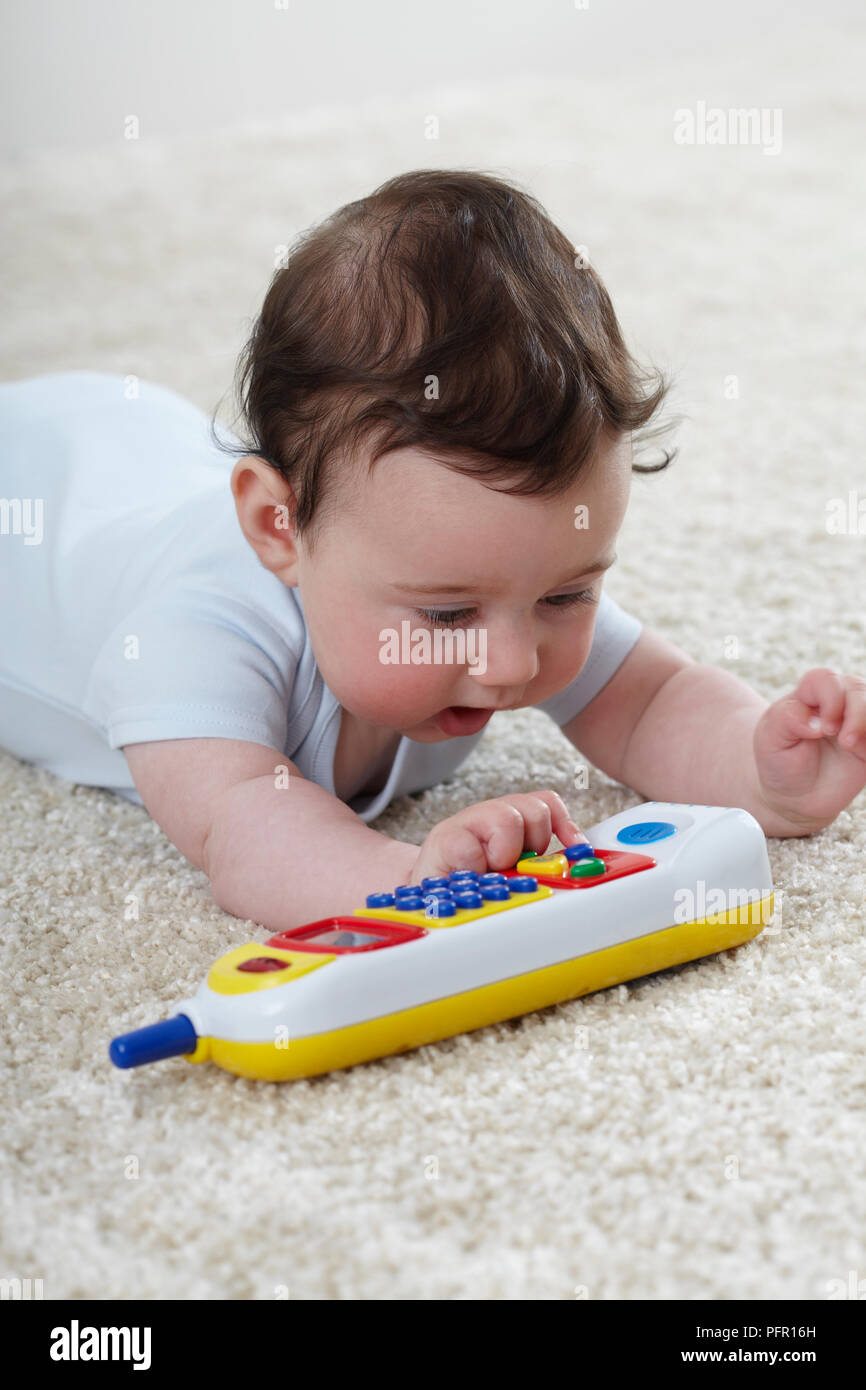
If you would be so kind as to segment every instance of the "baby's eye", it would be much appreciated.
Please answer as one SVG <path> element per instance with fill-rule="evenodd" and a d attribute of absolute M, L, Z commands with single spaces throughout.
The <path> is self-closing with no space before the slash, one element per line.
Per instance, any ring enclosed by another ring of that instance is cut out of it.
<path fill-rule="evenodd" d="M 415 609 L 416 615 L 435 625 L 453 626 L 471 616 L 474 610 L 470 609 L 454 610 L 434 610 Z M 540 601 L 554 608 L 568 608 L 581 603 L 592 605 L 596 602 L 594 589 L 586 589 L 575 593 L 550 596 Z"/>
<path fill-rule="evenodd" d="M 569 607 L 579 603 L 592 604 L 596 603 L 595 591 L 590 588 L 575 593 L 551 596 L 541 601 L 555 607 Z"/>
<path fill-rule="evenodd" d="M 416 609 L 414 613 L 434 625 L 455 625 L 471 614 L 473 610 L 469 609 L 461 610 L 430 610 Z"/>

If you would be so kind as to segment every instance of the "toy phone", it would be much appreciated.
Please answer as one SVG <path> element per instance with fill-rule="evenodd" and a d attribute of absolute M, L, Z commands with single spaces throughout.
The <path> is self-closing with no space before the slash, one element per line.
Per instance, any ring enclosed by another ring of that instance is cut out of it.
<path fill-rule="evenodd" d="M 284 1080 L 310 1076 L 405 1051 L 739 945 L 757 935 L 773 915 L 773 887 L 765 837 L 759 824 L 745 809 L 651 802 L 610 817 L 586 831 L 588 841 L 540 855 L 525 853 L 511 870 L 480 875 L 465 870 L 372 894 L 352 913 L 328 917 L 234 949 L 217 960 L 194 996 L 179 1005 L 176 1017 L 115 1038 L 108 1048 L 112 1062 L 123 1069 L 178 1055 L 195 1064 L 210 1060 L 228 1071 L 249 1078 Z"/>

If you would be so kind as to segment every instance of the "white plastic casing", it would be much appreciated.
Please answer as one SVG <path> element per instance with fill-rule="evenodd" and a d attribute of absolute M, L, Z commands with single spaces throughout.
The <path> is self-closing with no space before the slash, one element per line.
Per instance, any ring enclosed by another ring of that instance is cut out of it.
<path fill-rule="evenodd" d="M 217 994 L 204 982 L 194 997 L 178 1006 L 190 1019 L 198 1035 L 248 1042 L 272 1041 L 276 1027 L 285 1026 L 291 1036 L 302 1037 L 325 1033 L 530 972 L 684 923 L 764 899 L 773 889 L 765 837 L 759 823 L 744 809 L 650 802 L 616 815 L 584 831 L 593 848 L 651 855 L 657 866 L 579 890 L 555 890 L 552 899 L 529 903 L 456 926 L 433 926 L 423 938 L 359 954 L 347 954 L 281 985 L 238 995 Z M 644 822 L 673 823 L 676 832 L 645 844 L 622 843 L 616 838 L 621 830 Z M 707 955 L 714 951 L 712 925 L 707 925 Z"/>

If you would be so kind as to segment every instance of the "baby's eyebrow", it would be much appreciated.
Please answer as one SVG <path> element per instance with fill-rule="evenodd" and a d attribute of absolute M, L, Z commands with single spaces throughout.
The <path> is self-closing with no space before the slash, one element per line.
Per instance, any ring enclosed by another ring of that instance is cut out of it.
<path fill-rule="evenodd" d="M 481 586 L 463 581 L 420 583 L 408 585 L 400 584 L 392 581 L 391 587 L 405 593 L 429 595 L 443 594 L 478 593 L 484 592 Z M 561 580 L 559 584 L 567 584 L 587 577 L 591 574 L 608 570 L 618 559 L 616 552 L 608 556 L 601 557 L 577 574 Z"/>

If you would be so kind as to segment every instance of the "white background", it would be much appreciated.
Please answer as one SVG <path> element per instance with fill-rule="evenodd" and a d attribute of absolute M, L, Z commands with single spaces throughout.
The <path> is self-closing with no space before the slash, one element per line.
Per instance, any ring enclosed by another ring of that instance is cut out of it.
<path fill-rule="evenodd" d="M 2 0 L 0 47 L 0 154 L 110 144 L 122 140 L 124 118 L 137 115 L 142 139 L 198 133 L 320 105 L 353 104 L 377 97 L 431 93 L 440 85 L 524 74 L 592 76 L 643 70 L 681 56 L 692 80 L 700 82 L 702 68 L 717 77 L 719 55 L 744 53 L 760 39 L 794 30 L 803 22 L 839 25 L 862 11 L 862 0 L 833 0 L 818 7 L 804 0 L 593 0 L 582 10 L 571 0 L 377 0 L 286 0 L 222 0 Z M 710 81 L 706 99 L 728 104 Z M 765 94 L 756 104 L 773 104 Z"/>

